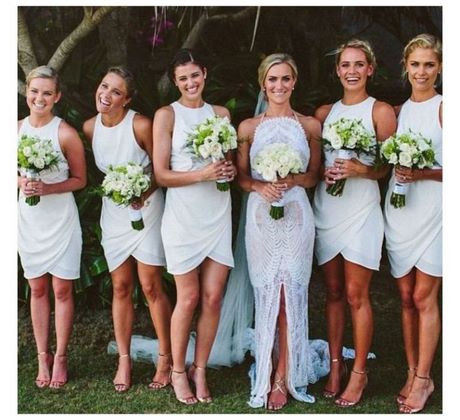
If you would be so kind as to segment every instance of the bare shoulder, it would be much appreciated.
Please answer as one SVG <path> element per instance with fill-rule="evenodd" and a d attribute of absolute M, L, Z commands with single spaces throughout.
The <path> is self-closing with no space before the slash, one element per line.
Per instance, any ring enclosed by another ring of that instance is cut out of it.
<path fill-rule="evenodd" d="M 157 121 L 157 119 L 163 121 L 169 121 L 167 120 L 173 121 L 174 119 L 174 110 L 172 106 L 170 105 L 166 105 L 159 108 L 155 111 L 154 117 L 154 121 Z"/>
<path fill-rule="evenodd" d="M 261 120 L 261 115 L 258 115 L 258 116 L 250 118 L 244 120 L 239 124 L 238 131 L 239 137 L 252 138 L 254 134 L 256 127 L 260 124 Z"/>
<path fill-rule="evenodd" d="M 79 140 L 79 136 L 77 130 L 72 126 L 66 122 L 67 121 L 62 120 L 59 126 L 59 137 L 61 140 L 68 141 L 74 141 L 77 137 Z"/>
<path fill-rule="evenodd" d="M 143 130 L 151 130 L 152 122 L 151 118 L 139 113 L 136 113 L 134 117 L 133 123 L 136 129 Z"/>
<path fill-rule="evenodd" d="M 228 109 L 226 107 L 218 105 L 212 105 L 214 111 L 216 115 L 218 115 L 222 117 L 226 117 L 230 119 L 230 113 Z"/>
<path fill-rule="evenodd" d="M 322 124 L 325 120 L 329 114 L 333 105 L 334 104 L 326 104 L 319 107 L 315 110 L 314 117 Z"/>
<path fill-rule="evenodd" d="M 373 109 L 375 113 L 386 115 L 391 114 L 395 115 L 395 108 L 386 102 L 376 100 L 374 104 L 374 108 Z"/>
<path fill-rule="evenodd" d="M 83 123 L 82 129 L 84 134 L 87 139 L 91 141 L 93 136 L 96 119 L 96 116 L 93 117 L 87 120 Z"/>
<path fill-rule="evenodd" d="M 306 116 L 302 114 L 296 113 L 297 116 L 299 121 L 306 131 L 310 132 L 311 131 L 320 130 L 321 128 L 321 124 L 319 120 L 315 117 L 311 116 Z"/>

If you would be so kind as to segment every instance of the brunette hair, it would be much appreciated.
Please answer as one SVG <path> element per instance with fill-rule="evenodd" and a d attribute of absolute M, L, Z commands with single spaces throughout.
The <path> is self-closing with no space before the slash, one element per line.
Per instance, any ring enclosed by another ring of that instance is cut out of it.
<path fill-rule="evenodd" d="M 168 67 L 168 76 L 172 83 L 175 81 L 175 71 L 178 66 L 186 64 L 191 63 L 195 64 L 200 67 L 203 72 L 205 71 L 206 67 L 203 61 L 200 56 L 198 56 L 193 50 L 186 48 L 181 49 L 175 54 Z"/>

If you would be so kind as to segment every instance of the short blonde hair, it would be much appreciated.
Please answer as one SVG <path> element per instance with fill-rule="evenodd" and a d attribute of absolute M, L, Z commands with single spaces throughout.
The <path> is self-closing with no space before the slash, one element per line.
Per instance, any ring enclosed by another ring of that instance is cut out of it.
<path fill-rule="evenodd" d="M 31 70 L 28 74 L 26 78 L 26 85 L 29 86 L 31 80 L 37 78 L 41 78 L 50 79 L 54 81 L 56 88 L 56 93 L 60 92 L 60 80 L 59 76 L 57 72 L 54 68 L 46 65 L 42 65 Z"/>
<path fill-rule="evenodd" d="M 428 49 L 432 49 L 436 55 L 440 63 L 442 64 L 442 45 L 440 40 L 433 35 L 425 33 L 423 33 L 416 36 L 410 40 L 404 48 L 403 55 L 402 63 L 404 68 L 406 66 L 408 57 L 415 49 L 419 48 Z"/>
<path fill-rule="evenodd" d="M 365 54 L 366 60 L 368 64 L 373 66 L 374 70 L 376 69 L 377 65 L 376 57 L 372 48 L 369 42 L 364 40 L 353 38 L 342 44 L 337 48 L 335 52 L 336 62 L 336 66 L 338 66 L 340 62 L 341 55 L 346 48 L 355 48 L 361 50 Z"/>
<path fill-rule="evenodd" d="M 298 71 L 297 66 L 293 58 L 289 54 L 283 53 L 274 53 L 264 58 L 258 68 L 258 81 L 262 90 L 263 88 L 263 84 L 265 80 L 267 74 L 271 67 L 278 64 L 286 63 L 291 67 L 294 78 L 297 80 L 298 75 Z"/>

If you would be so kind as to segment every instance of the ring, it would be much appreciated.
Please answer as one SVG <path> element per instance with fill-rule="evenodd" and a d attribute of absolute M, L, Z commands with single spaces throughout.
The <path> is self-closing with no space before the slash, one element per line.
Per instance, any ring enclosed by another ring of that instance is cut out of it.
<path fill-rule="evenodd" d="M 406 180 L 406 176 L 403 176 L 403 180 Z"/>

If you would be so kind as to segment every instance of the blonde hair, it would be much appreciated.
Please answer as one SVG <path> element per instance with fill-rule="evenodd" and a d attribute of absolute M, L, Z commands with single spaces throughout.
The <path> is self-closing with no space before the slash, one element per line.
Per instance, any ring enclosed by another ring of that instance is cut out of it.
<path fill-rule="evenodd" d="M 376 69 L 377 65 L 376 57 L 370 44 L 368 41 L 358 39 L 354 38 L 349 40 L 338 47 L 335 52 L 336 62 L 336 66 L 338 66 L 340 62 L 341 55 L 346 48 L 355 48 L 361 50 L 365 54 L 366 60 L 368 64 L 373 66 L 374 70 Z"/>
<path fill-rule="evenodd" d="M 294 79 L 297 80 L 298 72 L 297 66 L 295 62 L 292 57 L 288 54 L 284 53 L 274 53 L 264 58 L 258 68 L 258 81 L 262 90 L 263 88 L 263 84 L 265 80 L 267 74 L 271 67 L 278 64 L 286 63 L 291 67 Z"/>
<path fill-rule="evenodd" d="M 442 64 L 442 45 L 440 40 L 433 35 L 425 33 L 423 33 L 416 36 L 410 40 L 404 48 L 402 61 L 403 67 L 403 72 L 407 62 L 409 56 L 415 49 L 419 48 L 428 49 L 432 49 L 436 55 L 440 63 Z"/>
<path fill-rule="evenodd" d="M 56 70 L 51 67 L 46 65 L 42 65 L 31 70 L 28 74 L 26 78 L 26 83 L 27 87 L 28 87 L 32 79 L 41 78 L 50 79 L 54 81 L 56 88 L 56 93 L 60 92 L 60 81 L 59 76 Z"/>

